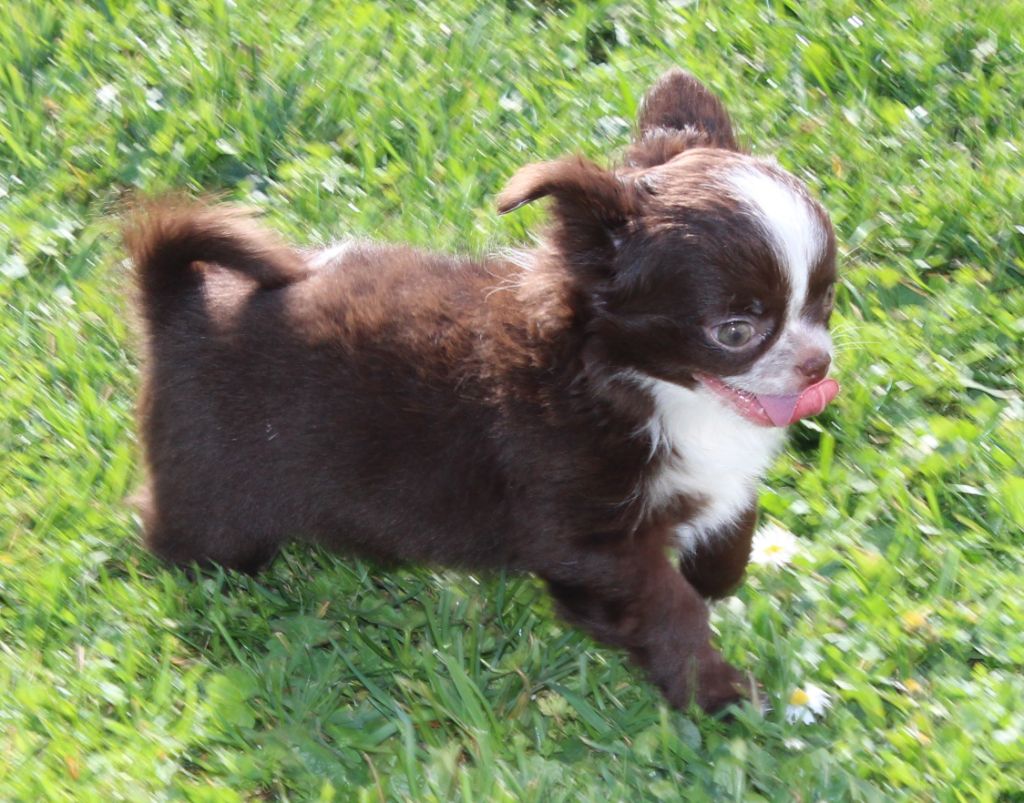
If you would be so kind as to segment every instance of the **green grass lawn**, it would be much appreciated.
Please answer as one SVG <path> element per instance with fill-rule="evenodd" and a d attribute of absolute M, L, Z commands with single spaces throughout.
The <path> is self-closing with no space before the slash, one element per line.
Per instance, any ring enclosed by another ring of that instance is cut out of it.
<path fill-rule="evenodd" d="M 15 800 L 757 800 L 1024 800 L 1024 153 L 1024 5 L 1018 0 L 974 4 L 732 1 L 726 14 L 716 3 L 402 2 L 12 2 L 0 23 L 0 800 Z M 115 214 L 129 192 L 190 187 L 258 204 L 290 238 L 315 243 L 349 233 L 480 252 L 523 240 L 542 222 L 542 208 L 498 220 L 492 199 L 518 165 L 576 150 L 606 160 L 625 144 L 641 92 L 670 64 L 691 68 L 724 98 L 745 141 L 801 175 L 830 208 L 842 244 L 837 369 L 845 391 L 826 415 L 798 426 L 761 495 L 766 518 L 799 535 L 800 552 L 787 568 L 755 567 L 739 593 L 713 614 L 725 655 L 760 678 L 774 709 L 764 717 L 746 708 L 730 723 L 669 710 L 620 656 L 557 622 L 538 582 L 528 578 L 385 569 L 293 546 L 259 579 L 219 575 L 193 582 L 140 549 L 137 521 L 124 501 L 139 477 L 132 415 L 137 360 Z M 811 683 L 827 691 L 833 706 L 813 724 L 785 721 L 791 693 Z"/>

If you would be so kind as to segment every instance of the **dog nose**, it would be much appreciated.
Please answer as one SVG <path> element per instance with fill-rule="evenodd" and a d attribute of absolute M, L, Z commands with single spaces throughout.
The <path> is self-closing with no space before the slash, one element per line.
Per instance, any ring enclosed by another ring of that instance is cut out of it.
<path fill-rule="evenodd" d="M 806 356 L 797 364 L 797 371 L 813 383 L 823 379 L 826 375 L 831 362 L 831 358 L 828 352 L 823 350 L 818 350 Z"/>

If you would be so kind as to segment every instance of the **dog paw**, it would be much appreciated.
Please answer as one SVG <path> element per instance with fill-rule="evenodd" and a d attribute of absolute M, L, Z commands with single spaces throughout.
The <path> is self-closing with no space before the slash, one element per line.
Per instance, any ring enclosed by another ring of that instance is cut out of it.
<path fill-rule="evenodd" d="M 721 711 L 729 706 L 749 700 L 761 707 L 764 696 L 751 677 L 742 673 L 727 663 L 722 662 L 706 669 L 701 674 L 700 681 L 696 696 L 696 702 L 706 713 L 715 713 Z"/>

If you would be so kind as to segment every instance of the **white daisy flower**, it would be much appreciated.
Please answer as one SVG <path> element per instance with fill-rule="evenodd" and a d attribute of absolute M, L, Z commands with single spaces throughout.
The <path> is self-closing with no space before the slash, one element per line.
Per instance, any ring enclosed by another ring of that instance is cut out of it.
<path fill-rule="evenodd" d="M 29 271 L 27 265 L 22 257 L 17 254 L 12 254 L 0 268 L 0 273 L 12 280 L 18 279 L 28 275 Z"/>
<path fill-rule="evenodd" d="M 68 287 L 64 285 L 60 285 L 55 290 L 53 295 L 56 301 L 65 306 L 74 306 L 75 302 L 72 293 Z"/>
<path fill-rule="evenodd" d="M 786 720 L 790 723 L 801 722 L 805 724 L 811 724 L 824 715 L 827 708 L 831 707 L 831 702 L 828 693 L 813 684 L 806 684 L 801 688 L 795 689 L 791 695 L 785 713 Z"/>
<path fill-rule="evenodd" d="M 119 93 L 118 88 L 111 84 L 107 84 L 99 88 L 96 93 L 96 98 L 100 105 L 108 109 L 113 108 L 117 102 Z"/>
<path fill-rule="evenodd" d="M 798 551 L 797 537 L 791 532 L 773 523 L 768 523 L 759 528 L 753 539 L 750 559 L 752 563 L 780 568 L 790 563 Z"/>

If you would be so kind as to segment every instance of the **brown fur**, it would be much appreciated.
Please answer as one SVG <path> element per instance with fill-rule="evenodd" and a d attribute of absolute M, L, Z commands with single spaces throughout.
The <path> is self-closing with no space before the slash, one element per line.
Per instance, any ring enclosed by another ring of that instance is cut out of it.
<path fill-rule="evenodd" d="M 658 510 L 645 503 L 645 483 L 666 456 L 653 452 L 645 430 L 653 400 L 630 377 L 635 370 L 690 386 L 695 370 L 725 375 L 743 370 L 753 357 L 724 356 L 705 341 L 698 310 L 764 298 L 778 317 L 786 288 L 767 243 L 741 211 L 715 191 L 716 174 L 739 157 L 724 108 L 696 81 L 676 71 L 661 81 L 646 102 L 629 166 L 615 172 L 578 158 L 526 166 L 498 198 L 501 213 L 545 196 L 553 197 L 553 229 L 525 267 L 506 259 L 461 259 L 396 245 L 356 244 L 329 266 L 314 268 L 309 254 L 287 247 L 238 209 L 174 203 L 146 207 L 130 225 L 127 238 L 147 327 L 146 372 L 138 413 L 149 480 L 144 514 L 147 545 L 174 563 L 216 563 L 249 572 L 258 570 L 292 536 L 371 558 L 533 572 L 545 579 L 565 616 L 603 641 L 626 649 L 675 706 L 696 702 L 710 711 L 741 698 L 742 678 L 711 645 L 705 596 L 723 595 L 740 580 L 748 556 L 755 511 L 677 568 L 668 559 L 671 529 L 692 517 L 703 502 L 683 495 Z"/>

